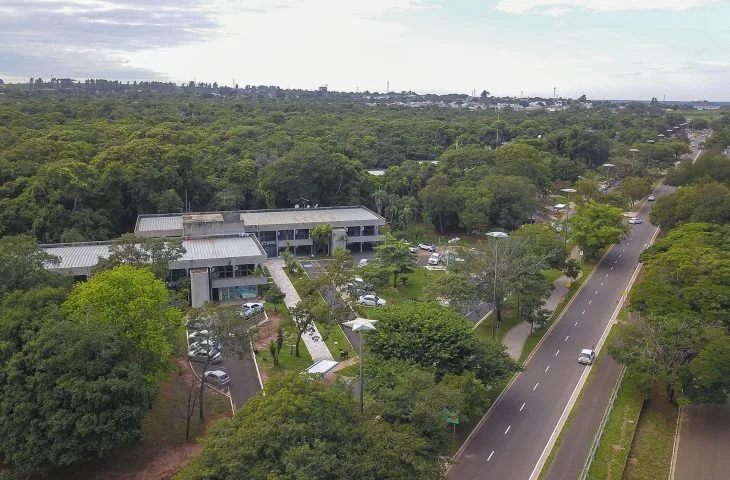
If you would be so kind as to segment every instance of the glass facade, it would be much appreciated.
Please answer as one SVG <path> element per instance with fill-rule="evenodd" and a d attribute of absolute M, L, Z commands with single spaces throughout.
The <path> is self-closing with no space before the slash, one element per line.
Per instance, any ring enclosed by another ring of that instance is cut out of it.
<path fill-rule="evenodd" d="M 236 287 L 222 287 L 218 288 L 218 300 L 233 300 L 253 298 L 257 297 L 258 291 L 257 286 L 240 286 Z"/>

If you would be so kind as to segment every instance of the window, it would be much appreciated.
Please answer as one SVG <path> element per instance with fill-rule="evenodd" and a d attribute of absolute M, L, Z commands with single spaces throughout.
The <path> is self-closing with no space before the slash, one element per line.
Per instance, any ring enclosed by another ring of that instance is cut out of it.
<path fill-rule="evenodd" d="M 360 227 L 358 226 L 354 226 L 356 227 L 347 227 L 347 235 L 350 237 L 356 236 L 360 236 Z"/>
<path fill-rule="evenodd" d="M 376 227 L 374 226 L 364 226 L 363 229 L 362 236 L 375 236 L 376 234 Z"/>
<path fill-rule="evenodd" d="M 309 229 L 299 229 L 295 231 L 295 239 L 298 240 L 304 240 L 309 239 Z"/>
<path fill-rule="evenodd" d="M 262 232 L 258 232 L 257 236 L 259 240 L 259 241 L 263 242 L 276 241 L 276 232 L 274 231 L 260 231 Z"/>
<path fill-rule="evenodd" d="M 293 240 L 294 238 L 294 230 L 282 230 L 278 231 L 278 240 Z"/>

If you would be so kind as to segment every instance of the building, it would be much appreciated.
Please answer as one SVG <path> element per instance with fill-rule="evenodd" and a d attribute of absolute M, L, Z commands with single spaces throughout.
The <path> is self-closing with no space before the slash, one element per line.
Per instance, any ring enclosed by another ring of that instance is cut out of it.
<path fill-rule="evenodd" d="M 190 277 L 191 303 L 195 308 L 210 300 L 232 300 L 259 297 L 259 286 L 267 284 L 267 278 L 261 267 L 267 257 L 265 252 L 255 236 L 248 234 L 238 235 L 220 235 L 197 238 L 183 239 L 183 246 L 187 252 L 177 260 L 170 262 L 170 274 L 168 278 L 168 285 L 172 286 L 181 278 Z M 77 282 L 89 278 L 100 257 L 107 259 L 111 242 L 78 243 L 41 245 L 45 251 L 60 258 L 60 264 L 47 267 L 49 270 L 74 277 Z"/>
<path fill-rule="evenodd" d="M 346 248 L 355 252 L 371 250 L 376 242 L 382 241 L 381 227 L 385 225 L 385 218 L 362 206 L 355 207 L 333 207 L 211 212 L 180 214 L 159 214 L 139 215 L 135 228 L 136 235 L 146 237 L 203 237 L 213 235 L 246 233 L 255 235 L 265 251 L 268 257 L 276 257 L 287 249 L 298 255 L 311 255 L 312 249 L 311 229 L 327 224 L 332 227 L 332 235 L 329 241 L 329 250 L 333 251 L 339 248 Z"/>

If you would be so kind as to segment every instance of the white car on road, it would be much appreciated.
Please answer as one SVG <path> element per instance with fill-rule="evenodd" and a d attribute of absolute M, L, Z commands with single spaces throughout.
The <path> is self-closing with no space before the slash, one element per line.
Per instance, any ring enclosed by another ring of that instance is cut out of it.
<path fill-rule="evenodd" d="M 655 201 L 656 199 L 655 195 L 649 195 L 647 198 L 648 201 Z"/>
<path fill-rule="evenodd" d="M 441 255 L 437 253 L 432 253 L 429 258 L 428 261 L 428 265 L 437 265 L 440 263 L 441 259 Z"/>
<path fill-rule="evenodd" d="M 630 224 L 640 224 L 644 221 L 642 219 L 637 217 L 632 217 L 634 218 L 630 218 L 628 222 Z"/>
<path fill-rule="evenodd" d="M 592 349 L 582 349 L 579 355 L 578 360 L 579 363 L 587 365 L 591 365 L 595 359 L 595 351 Z"/>
<path fill-rule="evenodd" d="M 364 295 L 359 297 L 358 302 L 360 305 L 367 306 L 372 306 L 381 307 L 387 304 L 387 301 L 374 295 Z"/>

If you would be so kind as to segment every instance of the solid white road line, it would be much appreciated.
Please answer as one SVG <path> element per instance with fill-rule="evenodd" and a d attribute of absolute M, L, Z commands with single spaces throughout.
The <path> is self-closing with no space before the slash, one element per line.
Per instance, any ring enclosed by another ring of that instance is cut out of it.
<path fill-rule="evenodd" d="M 487 460 L 487 462 L 490 461 L 495 452 L 493 450 L 488 457 Z"/>
<path fill-rule="evenodd" d="M 520 410 L 521 412 L 524 408 L 526 404 L 527 403 L 523 403 L 521 407 L 520 406 Z"/>
<path fill-rule="evenodd" d="M 536 390 L 537 386 L 538 388 L 539 383 L 538 381 L 533 388 L 533 391 Z"/>
<path fill-rule="evenodd" d="M 508 429 L 506 429 L 504 434 L 506 435 L 509 431 L 511 429 L 511 425 L 506 428 Z"/>

